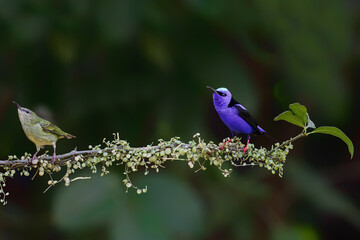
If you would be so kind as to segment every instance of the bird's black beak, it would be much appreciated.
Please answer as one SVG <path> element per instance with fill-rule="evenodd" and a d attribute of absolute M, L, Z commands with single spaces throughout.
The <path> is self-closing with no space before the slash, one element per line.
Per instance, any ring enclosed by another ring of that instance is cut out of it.
<path fill-rule="evenodd" d="M 13 101 L 11 101 L 15 104 L 16 104 L 18 109 L 21 109 L 21 107 L 17 102 Z"/>
<path fill-rule="evenodd" d="M 206 87 L 210 89 L 213 91 L 213 92 L 219 95 L 217 91 L 211 87 L 209 86 Z"/>

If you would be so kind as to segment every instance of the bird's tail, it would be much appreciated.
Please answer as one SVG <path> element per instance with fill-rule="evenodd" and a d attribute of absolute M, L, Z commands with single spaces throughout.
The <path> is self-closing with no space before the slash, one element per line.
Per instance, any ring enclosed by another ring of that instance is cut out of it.
<path fill-rule="evenodd" d="M 67 133 L 63 136 L 68 139 L 75 138 L 77 137 L 75 136 Z"/>
<path fill-rule="evenodd" d="M 259 132 L 260 130 L 260 135 L 262 135 L 266 136 L 269 140 L 273 142 L 277 142 L 277 141 L 274 137 L 270 135 L 264 130 L 259 126 L 258 125 Z"/>
<path fill-rule="evenodd" d="M 265 135 L 268 133 L 259 126 L 257 126 L 257 127 L 259 131 L 259 135 Z"/>

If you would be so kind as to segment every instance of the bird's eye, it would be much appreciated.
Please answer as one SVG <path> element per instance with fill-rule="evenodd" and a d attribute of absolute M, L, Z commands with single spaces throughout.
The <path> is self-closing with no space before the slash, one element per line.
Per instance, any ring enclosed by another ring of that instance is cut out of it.
<path fill-rule="evenodd" d="M 226 95 L 226 93 L 220 92 L 219 91 L 220 96 L 225 97 Z"/>
<path fill-rule="evenodd" d="M 29 110 L 24 110 L 26 114 L 29 114 Z"/>

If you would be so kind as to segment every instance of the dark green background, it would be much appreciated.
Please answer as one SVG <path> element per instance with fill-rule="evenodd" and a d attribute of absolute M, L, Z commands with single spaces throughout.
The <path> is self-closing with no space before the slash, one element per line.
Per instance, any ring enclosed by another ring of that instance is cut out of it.
<path fill-rule="evenodd" d="M 207 141 L 220 141 L 230 133 L 219 119 L 213 107 L 211 93 L 205 86 L 227 87 L 238 101 L 247 107 L 263 128 L 280 141 L 296 135 L 301 129 L 283 122 L 272 122 L 273 118 L 295 101 L 307 106 L 312 120 L 318 125 L 330 125 L 340 127 L 355 143 L 355 155 L 351 161 L 345 144 L 338 139 L 325 135 L 313 135 L 297 142 L 286 163 L 284 177 L 280 178 L 261 168 L 244 168 L 236 170 L 229 178 L 224 178 L 214 166 L 197 173 L 182 162 L 170 163 L 157 174 L 153 172 L 146 176 L 141 173 L 135 175 L 134 181 L 139 187 L 148 186 L 148 194 L 137 195 L 133 190 L 126 194 L 122 182 L 122 166 L 112 167 L 109 175 L 101 178 L 87 171 L 81 172 L 81 176 L 91 175 L 93 179 L 75 182 L 68 187 L 61 184 L 43 194 L 49 180 L 45 177 L 33 179 L 18 176 L 7 181 L 8 204 L 0 208 L 0 239 L 315 239 L 359 238 L 360 234 L 359 155 L 359 120 L 360 6 L 359 1 L 322 0 L 255 0 L 211 1 L 199 0 L 155 1 L 135 0 L 105 0 L 101 1 L 69 0 L 64 1 L 2 0 L 0 4 L 0 154 L 2 160 L 12 153 L 20 156 L 25 152 L 35 152 L 35 148 L 22 131 L 12 99 L 53 121 L 63 129 L 77 136 L 75 140 L 62 140 L 58 142 L 58 154 L 100 143 L 104 137 L 110 139 L 116 131 L 133 146 L 141 146 L 177 135 L 185 141 L 191 140 L 194 133 L 200 132 Z M 258 137 L 253 140 L 256 145 L 271 145 L 266 139 Z"/>

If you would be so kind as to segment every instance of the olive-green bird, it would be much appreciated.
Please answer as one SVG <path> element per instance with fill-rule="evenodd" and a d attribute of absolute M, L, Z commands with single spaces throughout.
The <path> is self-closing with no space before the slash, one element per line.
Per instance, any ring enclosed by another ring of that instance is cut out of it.
<path fill-rule="evenodd" d="M 58 139 L 65 138 L 70 139 L 76 137 L 63 131 L 58 127 L 50 122 L 37 116 L 34 112 L 26 108 L 22 107 L 14 101 L 12 102 L 17 105 L 18 110 L 18 114 L 21 124 L 26 136 L 36 145 L 37 152 L 33 155 L 32 160 L 35 160 L 37 154 L 43 146 L 48 145 L 52 145 L 54 149 L 53 157 L 51 162 L 54 163 L 56 159 L 56 143 Z"/>

